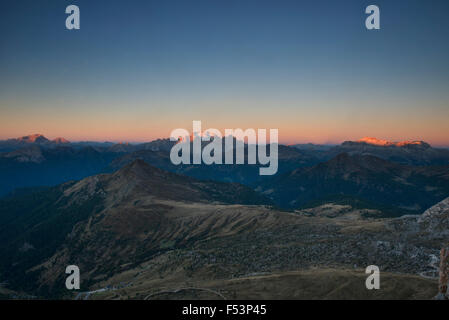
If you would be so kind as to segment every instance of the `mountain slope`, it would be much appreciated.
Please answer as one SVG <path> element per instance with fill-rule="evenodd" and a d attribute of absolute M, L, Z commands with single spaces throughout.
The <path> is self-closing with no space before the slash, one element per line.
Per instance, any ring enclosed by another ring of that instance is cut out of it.
<path fill-rule="evenodd" d="M 202 164 L 198 165 L 172 165 L 170 158 L 170 148 L 166 141 L 162 144 L 163 141 L 156 141 L 151 144 L 145 144 L 145 149 L 124 155 L 111 162 L 110 167 L 110 171 L 116 170 L 129 163 L 137 159 L 141 159 L 150 164 L 162 169 L 173 172 L 204 180 L 210 180 L 226 182 L 234 182 L 252 186 L 256 185 L 263 180 L 267 180 L 266 176 L 260 176 L 259 171 L 260 165 L 237 164 L 231 165 L 206 165 Z M 291 147 L 280 145 L 278 147 L 278 174 L 287 172 L 299 167 L 312 165 L 320 162 L 320 158 L 315 156 L 313 152 L 304 151 Z M 245 145 L 245 163 L 247 163 L 247 145 Z M 234 158 L 236 153 L 234 147 Z"/>
<path fill-rule="evenodd" d="M 332 148 L 327 153 L 327 157 L 333 157 L 341 153 L 347 153 L 351 155 L 371 155 L 390 161 L 402 164 L 415 165 L 449 165 L 449 150 L 445 149 L 434 148 L 426 142 L 420 141 L 412 141 L 392 142 L 384 140 L 380 140 L 375 138 L 366 138 L 356 141 L 348 141 Z"/>
<path fill-rule="evenodd" d="M 8 152 L 16 150 L 20 148 L 28 147 L 33 146 L 38 146 L 53 147 L 57 146 L 61 144 L 66 144 L 71 143 L 63 138 L 57 138 L 51 141 L 41 134 L 33 134 L 31 135 L 25 136 L 17 138 L 5 140 L 0 140 L 0 152 Z"/>
<path fill-rule="evenodd" d="M 169 172 L 163 170 L 149 165 L 142 160 L 138 159 L 127 165 L 113 174 L 105 174 L 87 178 L 81 181 L 65 192 L 66 196 L 71 196 L 80 192 L 86 192 L 101 187 L 104 192 L 114 195 L 114 201 L 119 201 L 127 197 L 138 198 L 143 195 L 150 195 L 157 198 L 172 200 L 198 202 L 204 202 L 217 201 L 225 203 L 260 204 L 270 204 L 267 199 L 248 188 L 236 183 L 225 183 L 209 181 L 203 181 Z"/>
<path fill-rule="evenodd" d="M 403 209 L 413 212 L 421 212 L 435 203 L 442 200 L 449 195 L 449 166 L 441 167 L 416 167 L 397 164 L 373 156 L 363 155 L 351 155 L 343 153 L 328 161 L 309 168 L 299 168 L 289 173 L 276 178 L 272 181 L 263 185 L 262 191 L 273 199 L 278 205 L 290 208 L 296 208 L 318 202 L 332 199 L 336 200 L 351 197 L 377 204 L 397 208 L 399 213 Z"/>
<path fill-rule="evenodd" d="M 265 200 L 246 187 L 233 184 L 206 182 L 160 170 L 138 160 L 111 174 L 103 174 L 51 188 L 19 193 L 0 202 L 0 282 L 8 279 L 8 288 L 43 297 L 75 297 L 76 293 L 65 290 L 65 266 L 74 264 L 80 267 L 83 291 L 105 288 L 108 297 L 143 298 L 158 292 L 175 291 L 181 287 L 199 287 L 214 282 L 213 287 L 229 298 L 234 296 L 232 292 L 222 291 L 228 282 L 246 281 L 262 274 L 270 279 L 286 272 L 317 272 L 317 268 L 330 268 L 358 271 L 353 266 L 379 265 L 384 272 L 409 273 L 415 280 L 420 272 L 426 272 L 443 239 L 424 223 L 422 231 L 414 226 L 405 239 L 390 223 L 407 219 L 383 219 L 363 218 L 363 213 L 369 211 L 333 204 L 293 213 L 277 211 L 263 205 L 250 206 L 236 203 L 265 204 Z M 380 159 L 366 159 L 361 165 L 356 157 L 343 162 L 346 155 L 332 163 L 320 165 L 333 168 L 328 170 L 328 176 L 339 176 L 339 160 L 352 172 L 389 172 L 396 164 L 388 166 Z M 414 298 L 421 288 L 417 288 L 400 293 L 391 290 L 392 297 Z M 286 287 L 280 282 L 271 290 L 262 289 L 272 298 Z M 337 298 L 345 291 L 338 287 L 334 292 Z M 255 288 L 247 287 L 248 294 L 255 294 Z M 429 235 L 424 240 L 421 236 L 424 231 Z M 308 293 L 307 298 L 313 298 L 315 293 Z M 364 270 L 360 270 L 360 278 L 364 277 Z M 376 169 L 383 164 L 385 168 Z"/>
<path fill-rule="evenodd" d="M 425 228 L 428 232 L 435 233 L 441 233 L 441 237 L 447 237 L 449 242 L 449 198 L 446 199 L 433 206 L 427 210 L 420 216 L 418 221 L 421 225 L 424 230 Z"/>
<path fill-rule="evenodd" d="M 0 200 L 0 253 L 2 257 L 0 265 L 0 276 L 7 279 L 14 286 L 25 289 L 36 289 L 37 285 L 41 294 L 49 294 L 56 281 L 64 277 L 64 264 L 76 262 L 94 274 L 118 270 L 125 253 L 131 255 L 131 260 L 136 261 L 155 254 L 168 245 L 176 244 L 181 246 L 188 242 L 211 236 L 215 233 L 227 231 L 218 227 L 229 220 L 232 216 L 227 216 L 225 220 L 216 213 L 220 211 L 220 203 L 235 204 L 269 204 L 268 200 L 248 188 L 241 185 L 201 181 L 191 178 L 163 171 L 138 160 L 112 174 L 104 174 L 50 188 L 40 188 L 31 192 L 25 192 Z M 250 219 L 238 219 L 238 211 L 233 213 L 236 222 L 233 232 L 237 232 L 247 225 L 256 226 Z"/>
<path fill-rule="evenodd" d="M 86 147 L 78 149 L 70 146 L 60 146 L 52 148 L 48 148 L 37 145 L 33 145 L 6 153 L 0 154 L 0 197 L 10 192 L 16 188 L 38 186 L 49 186 L 56 185 L 71 180 L 80 179 L 104 171 L 110 162 L 122 154 L 111 152 L 103 152 L 91 147 Z"/>

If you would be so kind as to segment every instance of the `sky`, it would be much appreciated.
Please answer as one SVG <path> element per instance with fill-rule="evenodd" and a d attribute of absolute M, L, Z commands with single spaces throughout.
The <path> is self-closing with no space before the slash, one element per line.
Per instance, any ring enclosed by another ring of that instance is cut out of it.
<path fill-rule="evenodd" d="M 279 0 L 180 0 L 110 1 L 96 0 L 16 0 L 0 2 L 0 140 L 36 133 L 52 138 L 61 136 L 72 141 L 86 140 L 139 142 L 168 137 L 173 129 L 182 128 L 192 131 L 192 120 L 202 120 L 203 129 L 252 128 L 278 129 L 281 143 L 338 143 L 370 136 L 394 141 L 423 140 L 439 146 L 449 146 L 449 24 L 447 20 L 449 1 L 401 0 L 394 1 L 334 0 L 295 1 Z M 381 30 L 365 29 L 365 8 L 371 4 L 379 5 Z M 71 4 L 79 5 L 81 15 L 80 30 L 67 30 L 65 7 Z"/>

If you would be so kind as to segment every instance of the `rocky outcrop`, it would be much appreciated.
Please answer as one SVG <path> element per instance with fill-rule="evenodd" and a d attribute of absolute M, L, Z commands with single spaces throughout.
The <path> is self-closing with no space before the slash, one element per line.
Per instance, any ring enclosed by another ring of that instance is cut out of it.
<path fill-rule="evenodd" d="M 446 199 L 433 206 L 427 210 L 418 218 L 418 222 L 421 230 L 427 232 L 425 233 L 431 234 L 433 238 L 449 239 L 449 198 Z"/>
<path fill-rule="evenodd" d="M 416 243 L 417 247 L 420 252 L 430 247 L 435 252 L 430 253 L 430 266 L 432 270 L 430 277 L 438 277 L 439 272 L 439 283 L 438 294 L 434 299 L 441 300 L 449 299 L 449 293 L 448 289 L 449 283 L 449 243 L 447 242 L 449 238 L 449 198 L 438 203 L 427 210 L 421 216 L 404 216 L 400 218 L 390 220 L 386 224 L 388 229 L 398 235 L 398 241 L 409 244 Z M 444 249 L 440 250 L 439 268 L 438 265 L 438 251 L 433 249 L 437 246 Z M 428 276 L 429 272 L 420 272 L 420 275 Z"/>
<path fill-rule="evenodd" d="M 327 152 L 328 155 L 336 154 L 346 152 L 352 155 L 356 154 L 367 155 L 371 155 L 397 163 L 422 166 L 423 165 L 447 165 L 449 162 L 449 150 L 442 148 L 435 148 L 423 141 L 412 141 L 392 142 L 384 140 L 380 140 L 373 138 L 366 138 L 356 141 L 347 141 L 338 146 L 336 146 Z"/>
<path fill-rule="evenodd" d="M 428 209 L 421 215 L 406 215 L 386 222 L 387 227 L 391 230 L 397 233 L 400 238 L 404 241 L 411 241 L 418 238 L 422 242 L 440 243 L 440 245 L 444 246 L 449 238 L 449 198 L 447 198 Z"/>

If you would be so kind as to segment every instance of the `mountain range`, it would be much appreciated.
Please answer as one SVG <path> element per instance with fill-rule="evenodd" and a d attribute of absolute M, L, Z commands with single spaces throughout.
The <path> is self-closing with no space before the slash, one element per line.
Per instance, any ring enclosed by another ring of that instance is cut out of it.
<path fill-rule="evenodd" d="M 415 165 L 419 166 L 428 165 L 447 165 L 449 162 L 449 150 L 442 148 L 434 148 L 428 143 L 421 141 L 412 141 L 392 142 L 384 140 L 380 140 L 375 138 L 366 138 L 356 141 L 347 141 L 326 151 L 326 155 L 329 159 L 343 152 L 353 155 L 372 155 L 383 159 L 402 164 Z"/>
<path fill-rule="evenodd" d="M 366 207 L 373 205 L 380 207 L 384 206 L 384 210 L 395 208 L 397 216 L 406 213 L 421 212 L 436 203 L 449 196 L 449 165 L 443 166 L 412 166 L 392 162 L 370 155 L 341 153 L 328 161 L 309 167 L 298 168 L 290 172 L 276 177 L 272 180 L 263 183 L 258 190 L 273 199 L 275 203 L 283 207 L 297 208 L 314 205 L 331 201 L 336 202 L 349 202 L 354 205 L 358 201 Z"/>
<path fill-rule="evenodd" d="M 77 180 L 100 173 L 111 173 L 137 160 L 142 160 L 151 165 L 167 171 L 202 180 L 216 181 L 243 184 L 262 193 L 271 199 L 276 206 L 289 210 L 301 208 L 332 200 L 365 206 L 380 206 L 391 215 L 397 215 L 420 212 L 449 195 L 448 180 L 449 150 L 434 148 L 422 141 L 391 142 L 372 138 L 366 138 L 353 142 L 345 142 L 337 146 L 327 146 L 303 145 L 289 146 L 279 145 L 279 168 L 276 176 L 259 177 L 258 165 L 173 165 L 170 160 L 170 150 L 175 143 L 167 139 L 159 139 L 148 143 L 136 144 L 123 143 L 110 145 L 68 143 L 65 139 L 50 140 L 39 134 L 0 142 L 0 146 L 15 145 L 17 149 L 7 152 L 0 153 L 0 196 L 22 187 L 52 186 L 71 180 Z"/>
<path fill-rule="evenodd" d="M 52 186 L 67 181 L 81 179 L 87 176 L 102 172 L 119 153 L 106 151 L 100 151 L 93 147 L 74 148 L 66 145 L 48 148 L 40 145 L 32 145 L 9 152 L 0 154 L 0 196 L 4 195 L 18 188 L 36 186 Z"/>
<path fill-rule="evenodd" d="M 75 263 L 82 271 L 82 287 L 99 293 L 102 298 L 130 298 L 143 299 L 147 297 L 180 298 L 179 293 L 194 288 L 204 288 L 230 298 L 255 298 L 259 286 L 265 297 L 288 298 L 304 292 L 308 298 L 380 298 L 429 298 L 433 293 L 434 281 L 419 278 L 418 273 L 434 274 L 432 257 L 445 239 L 441 226 L 445 224 L 447 199 L 421 216 L 395 219 L 379 219 L 379 209 L 358 209 L 346 204 L 329 203 L 308 209 L 290 212 L 273 209 L 270 199 L 243 185 L 199 180 L 158 169 L 141 160 L 135 160 L 113 173 L 96 175 L 56 186 L 23 190 L 0 200 L 0 282 L 8 279 L 8 287 L 39 297 L 55 298 L 79 296 L 65 290 L 65 266 Z M 324 164 L 328 176 L 338 176 L 341 170 L 349 170 L 349 175 L 360 170 L 388 173 L 396 168 L 387 166 L 385 160 L 372 157 L 363 161 L 367 168 L 360 167 L 359 156 L 342 155 Z M 355 265 L 368 265 L 374 263 L 381 265 L 386 285 L 381 295 L 358 290 L 358 274 L 365 270 L 351 269 Z M 398 291 L 388 283 L 395 283 L 404 289 Z M 342 272 L 342 278 L 334 281 L 333 276 Z M 289 288 L 286 296 L 279 288 Z M 263 285 L 270 286 L 272 290 L 263 290 Z M 316 166 L 306 170 L 316 171 Z M 326 281 L 333 281 L 328 288 Z M 382 164 L 384 169 L 375 169 Z"/>

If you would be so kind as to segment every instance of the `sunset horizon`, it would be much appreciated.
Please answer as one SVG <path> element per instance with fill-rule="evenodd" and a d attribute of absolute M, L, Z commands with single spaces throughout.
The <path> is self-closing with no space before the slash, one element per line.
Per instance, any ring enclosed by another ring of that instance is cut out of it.
<path fill-rule="evenodd" d="M 140 142 L 168 137 L 174 128 L 190 128 L 192 119 L 202 120 L 205 126 L 216 128 L 278 128 L 280 142 L 286 144 L 301 143 L 334 144 L 370 136 L 392 141 L 421 140 L 437 146 L 449 146 L 449 77 L 449 61 L 445 54 L 449 49 L 445 36 L 449 28 L 444 19 L 446 3 L 437 1 L 430 12 L 419 14 L 422 6 L 418 0 L 411 1 L 406 12 L 400 4 L 382 0 L 379 4 L 385 12 L 380 30 L 370 31 L 363 26 L 366 16 L 363 3 L 352 0 L 343 5 L 329 1 L 307 2 L 285 1 L 277 7 L 270 1 L 240 3 L 234 0 L 229 3 L 199 1 L 194 10 L 181 0 L 170 4 L 138 1 L 138 5 L 125 4 L 121 1 L 104 6 L 97 2 L 79 0 L 78 5 L 83 7 L 83 26 L 78 30 L 67 30 L 64 26 L 65 3 L 49 2 L 44 6 L 27 0 L 27 11 L 18 3 L 5 4 L 3 23 L 9 27 L 0 29 L 4 45 L 0 54 L 0 139 L 13 138 L 27 133 L 43 132 L 51 137 L 62 136 L 69 140 L 120 141 Z M 116 23 L 124 17 L 130 19 L 125 23 Z"/>
<path fill-rule="evenodd" d="M 170 139 L 170 135 L 162 136 L 156 136 L 155 138 L 125 139 L 118 138 L 116 139 L 104 139 L 91 137 L 74 139 L 67 136 L 59 135 L 49 135 L 36 132 L 28 134 L 15 136 L 0 137 L 0 141 L 12 140 L 35 136 L 41 136 L 51 141 L 59 139 L 64 139 L 71 143 L 88 142 L 109 143 L 124 144 L 128 143 L 131 144 L 137 144 L 146 143 L 157 140 Z M 354 142 L 358 142 L 369 139 L 392 142 L 390 143 L 395 144 L 418 142 L 424 142 L 429 144 L 434 147 L 449 148 L 449 142 L 445 143 L 435 143 L 429 140 L 421 139 L 390 139 L 383 137 L 378 137 L 366 135 L 364 136 L 338 140 L 316 141 L 304 139 L 288 140 L 289 141 L 282 140 L 282 134 L 278 143 L 289 146 L 299 144 L 332 145 L 337 145 L 349 141 Z M 247 128 L 240 128 L 244 130 Z"/>

